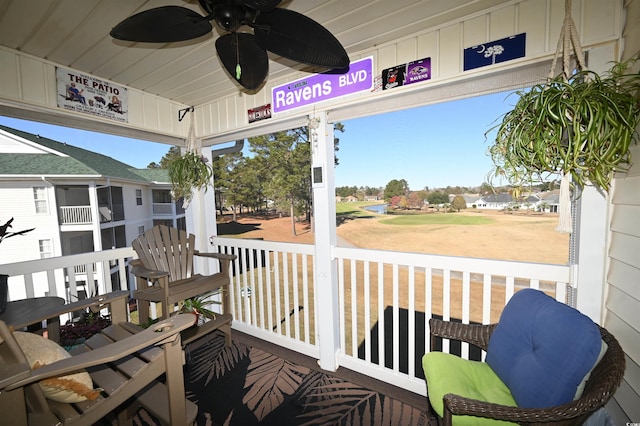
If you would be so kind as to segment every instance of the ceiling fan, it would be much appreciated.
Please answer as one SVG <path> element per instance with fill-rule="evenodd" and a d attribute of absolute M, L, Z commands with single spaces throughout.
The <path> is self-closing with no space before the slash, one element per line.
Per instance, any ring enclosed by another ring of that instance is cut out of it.
<path fill-rule="evenodd" d="M 167 6 L 150 9 L 128 17 L 113 28 L 109 35 L 116 39 L 137 42 L 164 43 L 190 40 L 207 34 L 214 29 L 210 21 L 214 21 L 225 33 L 216 40 L 215 44 L 218 55 L 227 73 L 242 86 L 251 91 L 258 89 L 265 81 L 268 73 L 268 51 L 297 62 L 329 69 L 347 69 L 349 65 L 349 57 L 340 42 L 322 25 L 300 13 L 277 7 L 283 0 L 197 0 L 206 13 L 206 17 L 185 7 L 177 6 Z M 243 25 L 253 28 L 253 34 L 239 31 Z"/>

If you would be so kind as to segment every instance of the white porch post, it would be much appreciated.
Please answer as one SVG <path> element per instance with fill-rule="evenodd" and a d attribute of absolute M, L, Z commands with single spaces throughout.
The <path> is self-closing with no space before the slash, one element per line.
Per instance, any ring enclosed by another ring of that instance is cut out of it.
<path fill-rule="evenodd" d="M 322 111 L 319 115 L 315 115 L 310 119 L 312 162 L 313 207 L 313 215 L 315 235 L 315 255 L 314 260 L 315 282 L 316 324 L 320 353 L 319 365 L 324 370 L 335 371 L 338 367 L 337 355 L 340 347 L 338 288 L 336 261 L 333 254 L 336 243 L 335 175 L 334 170 L 334 136 L 333 125 L 327 122 L 327 113 Z M 317 122 L 317 129 L 312 129 Z"/>
<path fill-rule="evenodd" d="M 188 232 L 194 234 L 196 239 L 196 249 L 203 252 L 212 251 L 209 242 L 209 237 L 213 235 L 217 235 L 216 220 L 216 213 L 214 184 L 213 179 L 206 193 L 204 190 L 195 191 L 186 212 L 185 216 Z M 194 259 L 196 271 L 205 275 L 218 272 L 218 262 L 198 256 Z M 212 159 L 210 146 L 201 149 L 201 154 L 206 157 L 211 165 Z"/>
<path fill-rule="evenodd" d="M 607 231 L 609 220 L 607 209 L 608 204 L 606 198 L 592 186 L 585 186 L 580 197 L 577 201 L 576 227 L 578 231 L 576 237 L 577 283 L 576 308 L 597 323 L 602 325 L 602 317 L 604 305 L 605 273 L 605 262 L 607 258 L 606 248 L 607 242 Z"/>

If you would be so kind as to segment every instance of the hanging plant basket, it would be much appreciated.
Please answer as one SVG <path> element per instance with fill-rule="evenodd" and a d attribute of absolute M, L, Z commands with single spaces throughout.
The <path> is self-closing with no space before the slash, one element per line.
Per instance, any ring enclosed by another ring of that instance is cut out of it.
<path fill-rule="evenodd" d="M 614 172 L 627 170 L 631 163 L 630 147 L 636 135 L 636 128 L 640 121 L 640 103 L 638 96 L 640 89 L 640 73 L 627 73 L 630 62 L 616 63 L 606 75 L 601 76 L 591 71 L 579 71 L 566 80 L 561 75 L 544 83 L 533 86 L 530 90 L 515 92 L 520 97 L 513 110 L 505 114 L 501 123 L 489 131 L 497 129 L 496 138 L 489 150 L 494 166 L 493 175 L 504 179 L 516 189 L 531 183 L 546 180 L 555 175 L 559 177 L 569 174 L 575 186 L 581 188 L 590 183 L 604 191 L 609 191 Z"/>
<path fill-rule="evenodd" d="M 206 191 L 213 178 L 213 169 L 207 157 L 200 153 L 200 144 L 196 137 L 195 133 L 194 110 L 191 108 L 184 111 L 190 112 L 190 121 L 188 133 L 185 143 L 186 152 L 181 156 L 171 162 L 168 167 L 169 176 L 172 187 L 172 195 L 175 200 L 182 198 L 184 199 L 184 207 L 188 206 L 194 191 L 203 189 Z M 179 122 L 184 116 L 179 116 Z"/>
<path fill-rule="evenodd" d="M 571 187 L 575 198 L 586 185 L 591 184 L 603 192 L 608 192 L 615 172 L 628 170 L 631 163 L 630 145 L 636 137 L 636 128 L 640 120 L 640 74 L 627 72 L 635 62 L 634 58 L 622 63 L 616 62 L 607 74 L 601 76 L 594 72 L 586 70 L 586 64 L 579 37 L 571 12 L 572 0 L 565 0 L 565 16 L 548 80 L 545 84 L 534 85 L 530 90 L 517 92 L 520 97 L 513 110 L 505 115 L 501 123 L 489 132 L 497 128 L 496 140 L 489 150 L 495 167 L 488 178 L 500 177 L 513 187 L 514 196 L 518 199 L 524 186 L 549 179 L 556 175 L 561 177 L 559 204 L 559 221 L 557 230 L 561 232 L 573 232 L 571 213 Z M 554 78 L 557 61 L 562 58 L 562 73 Z M 572 55 L 575 55 L 576 67 L 571 67 Z"/>
<path fill-rule="evenodd" d="M 183 198 L 188 203 L 191 199 L 193 191 L 202 189 L 206 190 L 211 182 L 213 175 L 213 170 L 207 158 L 193 151 L 187 151 L 185 154 L 171 162 L 169 166 L 169 176 L 172 187 L 172 194 L 175 199 Z"/>

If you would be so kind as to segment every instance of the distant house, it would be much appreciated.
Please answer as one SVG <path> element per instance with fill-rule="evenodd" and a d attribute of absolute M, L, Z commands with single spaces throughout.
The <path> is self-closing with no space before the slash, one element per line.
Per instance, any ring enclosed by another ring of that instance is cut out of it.
<path fill-rule="evenodd" d="M 479 194 L 461 194 L 465 200 L 467 208 L 473 208 L 473 207 L 478 200 L 479 198 Z M 449 203 L 452 203 L 453 199 L 459 194 L 449 194 Z"/>
<path fill-rule="evenodd" d="M 357 202 L 359 201 L 357 197 L 350 195 L 351 196 L 344 197 L 343 201 L 348 202 Z"/>
<path fill-rule="evenodd" d="M 542 211 L 554 213 L 558 213 L 559 199 L 559 191 L 555 190 L 546 192 L 531 194 L 517 203 L 511 195 L 506 193 L 487 195 L 481 197 L 474 202 L 478 209 L 489 209 L 500 210 L 516 206 L 521 209 L 526 209 L 534 211 Z"/>
<path fill-rule="evenodd" d="M 544 211 L 552 213 L 558 213 L 559 205 L 559 190 L 560 189 L 536 194 L 540 201 L 538 205 L 539 208 L 544 208 Z"/>
<path fill-rule="evenodd" d="M 7 263 L 131 246 L 132 239 L 156 224 L 165 224 L 186 229 L 185 213 L 181 202 L 174 202 L 171 197 L 171 187 L 166 170 L 157 169 L 137 169 L 107 156 L 4 126 L 0 127 L 0 223 L 14 217 L 14 230 L 36 228 L 33 232 L 18 238 L 13 238 L 0 246 L 0 263 Z M 77 282 L 86 282 L 86 270 L 75 270 Z M 115 275 L 112 282 L 117 282 L 118 275 L 113 270 L 108 272 Z M 69 301 L 79 295 L 69 295 Z M 57 294 L 66 294 L 63 289 Z"/>
<path fill-rule="evenodd" d="M 511 194 L 505 193 L 501 193 L 497 194 L 491 194 L 482 196 L 476 200 L 473 204 L 475 204 L 478 209 L 487 209 L 500 210 L 505 209 L 513 205 L 514 200 Z"/>

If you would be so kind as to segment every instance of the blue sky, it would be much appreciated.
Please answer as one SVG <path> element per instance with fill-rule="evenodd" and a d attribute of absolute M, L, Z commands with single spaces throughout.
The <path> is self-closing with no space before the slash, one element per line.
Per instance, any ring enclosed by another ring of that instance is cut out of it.
<path fill-rule="evenodd" d="M 340 163 L 336 170 L 336 186 L 359 186 L 384 187 L 391 179 L 405 179 L 412 190 L 453 186 L 479 186 L 484 182 L 486 174 L 491 170 L 492 164 L 486 152 L 491 143 L 485 140 L 484 133 L 492 127 L 495 121 L 511 108 L 517 99 L 508 92 L 450 102 L 375 116 L 345 121 L 345 132 L 336 135 L 340 140 L 338 156 Z M 145 168 L 150 162 L 158 162 L 171 146 L 167 145 L 27 121 L 0 116 L 0 124 L 101 153 L 138 168 Z"/>

